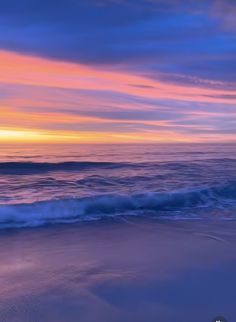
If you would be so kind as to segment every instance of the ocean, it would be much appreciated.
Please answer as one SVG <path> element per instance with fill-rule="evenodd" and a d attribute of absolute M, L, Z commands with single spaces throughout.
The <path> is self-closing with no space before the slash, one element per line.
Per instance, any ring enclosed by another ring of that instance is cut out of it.
<path fill-rule="evenodd" d="M 97 221 L 116 218 L 124 219 L 130 216 L 143 217 L 149 217 L 160 220 L 203 220 L 207 219 L 236 220 L 236 144 L 128 144 L 118 145 L 113 145 L 24 145 L 0 145 L 0 229 L 12 228 L 33 227 L 46 225 L 81 222 L 86 221 Z"/>
<path fill-rule="evenodd" d="M 216 321 L 221 315 L 228 321 L 236 321 L 235 298 L 236 279 L 235 275 L 236 263 L 236 150 L 234 144 L 162 144 L 126 145 L 31 145 L 0 146 L 0 282 L 0 321 L 13 322 L 66 322 L 155 322 L 180 322 Z"/>

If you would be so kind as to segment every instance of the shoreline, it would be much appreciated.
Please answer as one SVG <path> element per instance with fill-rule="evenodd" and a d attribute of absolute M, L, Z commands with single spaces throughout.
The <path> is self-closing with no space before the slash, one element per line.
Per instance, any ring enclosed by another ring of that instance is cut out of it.
<path fill-rule="evenodd" d="M 147 322 L 162 321 L 166 322 L 177 321 L 185 322 L 211 321 L 216 315 L 224 315 L 230 322 L 236 318 L 236 312 L 234 303 L 236 258 L 235 252 L 236 240 L 236 223 L 217 221 L 164 221 L 130 217 L 125 221 L 117 220 L 113 221 L 81 223 L 44 227 L 8 230 L 0 233 L 1 264 L 0 269 L 1 288 L 0 293 L 0 320 L 9 322 L 46 321 L 115 322 L 127 321 Z"/>

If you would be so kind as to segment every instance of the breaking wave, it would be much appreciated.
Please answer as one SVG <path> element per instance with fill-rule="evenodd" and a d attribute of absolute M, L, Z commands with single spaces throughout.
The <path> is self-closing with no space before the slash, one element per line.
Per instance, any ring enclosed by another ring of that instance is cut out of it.
<path fill-rule="evenodd" d="M 57 199 L 37 202 L 30 204 L 22 204 L 0 205 L 0 228 L 21 227 L 32 227 L 46 224 L 61 223 L 67 223 L 81 221 L 98 220 L 102 218 L 126 215 L 144 215 L 150 213 L 156 216 L 160 216 L 164 212 L 171 218 L 174 212 L 178 212 L 181 219 L 188 219 L 189 214 L 188 210 L 192 210 L 201 207 L 222 207 L 228 204 L 236 206 L 236 182 L 230 182 L 228 184 L 189 190 L 180 190 L 169 192 L 149 192 L 132 194 L 128 195 L 116 194 L 97 195 L 84 198 L 79 198 Z"/>

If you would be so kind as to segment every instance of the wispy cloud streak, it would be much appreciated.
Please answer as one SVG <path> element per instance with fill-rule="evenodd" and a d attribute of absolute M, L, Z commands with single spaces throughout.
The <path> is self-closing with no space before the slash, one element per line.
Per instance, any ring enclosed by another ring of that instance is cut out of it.
<path fill-rule="evenodd" d="M 0 126 L 1 130 L 0 141 L 16 140 L 18 134 L 18 140 L 72 141 L 78 142 L 171 141 L 228 141 L 236 140 L 236 32 L 234 14 L 236 10 L 236 2 L 232 0 L 202 0 L 198 1 L 170 0 L 108 0 L 50 1 L 42 0 L 39 6 L 36 2 L 10 0 L 1 4 L 0 19 Z"/>

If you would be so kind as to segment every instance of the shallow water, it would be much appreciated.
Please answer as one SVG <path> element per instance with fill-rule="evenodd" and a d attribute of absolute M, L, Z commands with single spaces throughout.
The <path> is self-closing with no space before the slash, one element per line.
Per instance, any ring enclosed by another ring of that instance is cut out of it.
<path fill-rule="evenodd" d="M 0 228 L 36 226 L 51 223 L 73 223 L 77 221 L 99 220 L 107 217 L 124 216 L 150 216 L 172 220 L 217 218 L 227 220 L 236 220 L 236 144 L 150 144 L 148 145 L 96 145 L 14 146 L 1 145 L 0 150 Z"/>
<path fill-rule="evenodd" d="M 236 321 L 235 298 L 236 280 L 235 276 L 236 262 L 235 248 L 236 244 L 236 145 L 179 144 L 175 145 L 160 145 L 34 146 L 2 146 L 0 150 L 0 251 L 1 258 L 0 273 L 0 321 L 7 322 L 65 322 L 155 322 L 186 322 L 211 321 L 216 316 L 223 315 L 230 321 Z M 71 223 L 71 225 L 58 225 L 58 223 Z M 42 226 L 34 229 L 24 228 Z"/>
<path fill-rule="evenodd" d="M 0 276 L 1 283 L 0 294 L 0 321 L 7 322 L 78 322 L 153 322 L 157 321 L 168 322 L 185 322 L 212 321 L 215 316 L 224 315 L 229 322 L 236 320 L 235 297 L 236 279 L 235 275 L 236 263 L 236 227 L 234 222 L 204 221 L 177 221 L 159 222 L 153 219 L 128 218 L 125 223 L 121 217 L 117 217 L 116 221 L 87 223 L 43 228 L 2 231 L 0 235 L 0 251 L 1 255 Z"/>

